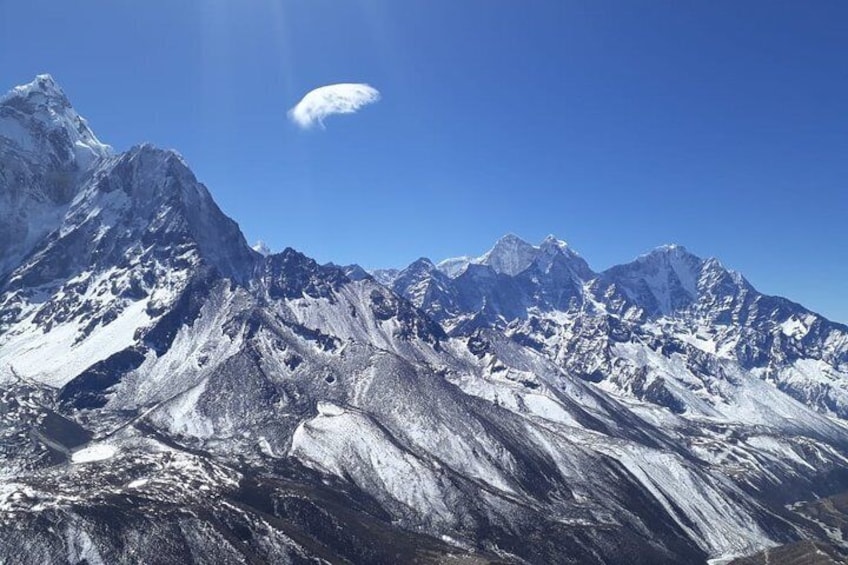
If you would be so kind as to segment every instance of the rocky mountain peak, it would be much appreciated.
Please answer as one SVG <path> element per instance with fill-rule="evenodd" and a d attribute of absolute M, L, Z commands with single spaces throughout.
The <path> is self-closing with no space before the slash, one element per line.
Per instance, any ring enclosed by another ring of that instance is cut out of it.
<path fill-rule="evenodd" d="M 0 277 L 16 266 L 51 230 L 55 229 L 70 203 L 80 190 L 82 178 L 112 153 L 111 149 L 99 141 L 85 121 L 73 108 L 62 90 L 49 75 L 40 75 L 31 83 L 14 88 L 0 99 L 0 232 Z"/>
<path fill-rule="evenodd" d="M 33 112 L 35 108 L 56 107 L 69 107 L 71 106 L 65 93 L 50 74 L 41 74 L 36 76 L 34 80 L 29 83 L 15 87 L 6 94 L 0 97 L 0 103 L 7 103 L 13 100 L 19 100 L 21 104 L 28 105 Z"/>
<path fill-rule="evenodd" d="M 548 234 L 542 241 L 539 246 L 542 249 L 554 249 L 565 250 L 569 248 L 568 243 L 565 241 L 560 239 L 553 234 Z"/>
<path fill-rule="evenodd" d="M 471 265 L 482 265 L 490 267 L 494 273 L 509 276 L 515 276 L 526 270 L 535 264 L 541 271 L 547 271 L 557 257 L 577 260 L 574 266 L 581 276 L 588 276 L 592 274 L 588 266 L 566 242 L 553 235 L 548 235 L 538 245 L 534 245 L 514 234 L 510 233 L 498 239 L 491 249 L 479 257 L 464 256 L 451 258 L 440 261 L 437 265 L 438 270 L 452 278 L 456 278 L 463 274 Z"/>
<path fill-rule="evenodd" d="M 488 265 L 493 268 L 496 272 L 513 276 L 521 272 L 530 266 L 537 255 L 538 251 L 536 247 L 513 234 L 507 234 L 498 240 L 492 248 L 480 258 L 479 262 Z"/>
<path fill-rule="evenodd" d="M 86 120 L 76 112 L 65 93 L 50 75 L 44 74 L 36 77 L 32 82 L 14 88 L 0 99 L 0 141 L 37 158 L 52 157 L 53 164 L 75 165 L 78 169 L 86 169 L 99 159 L 112 154 L 111 148 L 99 140 L 89 126 Z"/>

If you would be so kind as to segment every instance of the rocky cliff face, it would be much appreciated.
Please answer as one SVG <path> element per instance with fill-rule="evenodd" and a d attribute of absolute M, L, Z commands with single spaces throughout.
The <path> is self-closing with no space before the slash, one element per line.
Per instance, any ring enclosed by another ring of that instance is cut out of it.
<path fill-rule="evenodd" d="M 0 239 L 0 540 L 0 561 L 23 563 L 64 562 L 445 562 L 693 563 L 822 535 L 821 528 L 786 504 L 846 489 L 846 329 L 783 299 L 760 295 L 740 276 L 677 247 L 662 248 L 629 264 L 595 274 L 572 248 L 552 237 L 535 246 L 508 235 L 483 256 L 434 264 L 423 258 L 404 270 L 369 275 L 356 267 L 323 266 L 290 248 L 276 254 L 254 252 L 178 154 L 143 144 L 117 156 L 101 144 L 50 77 L 40 77 L 0 101 L 0 203 L 11 203 L 0 216 L 0 234 L 26 234 Z"/>

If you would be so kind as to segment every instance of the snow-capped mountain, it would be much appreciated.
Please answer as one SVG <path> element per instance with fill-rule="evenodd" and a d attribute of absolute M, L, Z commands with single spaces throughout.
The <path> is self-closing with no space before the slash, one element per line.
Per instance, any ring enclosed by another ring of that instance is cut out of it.
<path fill-rule="evenodd" d="M 701 259 L 678 245 L 663 246 L 627 264 L 615 266 L 602 273 L 594 273 L 576 253 L 551 235 L 538 246 L 518 242 L 512 234 L 499 241 L 487 254 L 466 264 L 460 274 L 451 261 L 453 277 L 437 268 L 423 268 L 433 264 L 422 258 L 394 277 L 393 288 L 442 323 L 454 335 L 467 334 L 482 326 L 503 326 L 508 333 L 562 359 L 567 368 L 591 381 L 615 375 L 612 365 L 621 359 L 614 353 L 601 355 L 618 336 L 637 334 L 643 340 L 671 350 L 690 349 L 694 355 L 706 355 L 717 360 L 733 361 L 745 372 L 776 385 L 778 389 L 817 410 L 843 419 L 847 416 L 845 391 L 848 363 L 848 329 L 783 298 L 762 295 L 740 274 L 724 268 L 716 258 Z M 573 355 L 573 350 L 591 344 L 593 351 L 590 361 L 583 355 Z M 482 267 L 495 256 L 497 265 L 523 265 L 524 269 Z M 596 333 L 601 342 L 591 342 L 589 333 Z"/>
<path fill-rule="evenodd" d="M 0 171 L 0 181 L 5 189 L 0 194 L 0 276 L 6 274 L 13 264 L 31 251 L 33 246 L 51 230 L 70 202 L 82 176 L 93 162 L 110 155 L 111 149 L 99 141 L 82 118 L 74 111 L 65 95 L 49 75 L 40 75 L 31 83 L 14 89 L 0 99 L 0 160 L 3 165 Z"/>
<path fill-rule="evenodd" d="M 358 266 L 321 265 L 295 250 L 252 249 L 177 153 L 142 144 L 118 155 L 100 143 L 52 79 L 43 76 L 5 96 L 0 104 L 0 204 L 0 261 L 0 562 L 398 563 L 455 561 L 469 563 L 694 563 L 752 553 L 783 543 L 835 536 L 795 504 L 848 490 L 847 330 L 786 300 L 762 295 L 739 275 L 676 247 L 661 248 L 626 265 L 596 274 L 570 246 L 551 236 L 536 246 L 507 235 L 482 257 L 435 263 L 422 258 L 403 270 L 367 273 Z"/>
<path fill-rule="evenodd" d="M 447 328 L 452 333 L 459 335 L 480 327 L 500 327 L 512 320 L 523 318 L 531 311 L 566 310 L 581 300 L 584 282 L 592 278 L 592 272 L 587 263 L 564 242 L 550 236 L 536 247 L 511 234 L 502 238 L 483 256 L 467 261 L 460 267 L 460 259 L 450 259 L 435 265 L 427 259 L 420 259 L 395 275 L 390 281 L 393 289 L 424 310 Z"/>

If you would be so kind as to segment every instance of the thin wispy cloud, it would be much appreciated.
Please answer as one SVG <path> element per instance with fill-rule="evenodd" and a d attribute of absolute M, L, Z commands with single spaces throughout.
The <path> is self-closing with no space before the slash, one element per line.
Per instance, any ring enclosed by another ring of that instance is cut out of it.
<path fill-rule="evenodd" d="M 360 83 L 340 83 L 320 87 L 311 91 L 304 96 L 299 103 L 289 110 L 288 115 L 291 120 L 301 128 L 306 129 L 312 128 L 317 124 L 324 128 L 324 118 L 336 114 L 353 114 L 366 105 L 372 104 L 380 100 L 381 96 L 379 91 L 368 84 Z"/>

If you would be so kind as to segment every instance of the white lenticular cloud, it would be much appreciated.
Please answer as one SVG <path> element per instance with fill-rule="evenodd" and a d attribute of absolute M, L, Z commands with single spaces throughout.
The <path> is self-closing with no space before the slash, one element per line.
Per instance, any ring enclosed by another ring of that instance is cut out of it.
<path fill-rule="evenodd" d="M 288 112 L 290 119 L 304 130 L 313 127 L 316 123 L 323 127 L 325 117 L 335 114 L 349 114 L 357 112 L 360 108 L 381 100 L 379 91 L 367 84 L 357 83 L 341 83 L 319 87 L 306 94 L 299 103 Z"/>

